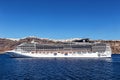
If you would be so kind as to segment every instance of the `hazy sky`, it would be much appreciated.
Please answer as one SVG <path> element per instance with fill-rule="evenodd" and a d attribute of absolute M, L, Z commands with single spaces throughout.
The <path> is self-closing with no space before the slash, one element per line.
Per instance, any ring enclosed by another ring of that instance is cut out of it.
<path fill-rule="evenodd" d="M 120 0 L 0 0 L 0 37 L 8 38 L 6 37 L 13 38 L 19 38 L 29 36 L 36 36 L 44 38 L 60 39 L 73 38 L 77 37 L 82 38 L 86 38 L 86 37 L 94 39 L 120 39 Z"/>

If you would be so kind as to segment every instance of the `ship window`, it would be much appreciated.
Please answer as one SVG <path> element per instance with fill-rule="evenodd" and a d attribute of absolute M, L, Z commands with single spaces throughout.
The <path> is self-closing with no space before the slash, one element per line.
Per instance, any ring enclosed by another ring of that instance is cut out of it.
<path fill-rule="evenodd" d="M 54 53 L 54 56 L 58 55 L 56 54 L 58 53 Z"/>
<path fill-rule="evenodd" d="M 69 53 L 65 53 L 65 56 L 69 55 L 67 54 Z"/>

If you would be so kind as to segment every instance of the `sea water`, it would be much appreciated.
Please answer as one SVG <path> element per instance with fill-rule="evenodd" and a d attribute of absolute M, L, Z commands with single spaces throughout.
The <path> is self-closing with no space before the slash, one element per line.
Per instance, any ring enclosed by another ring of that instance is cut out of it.
<path fill-rule="evenodd" d="M 110 58 L 12 58 L 9 56 L 5 54 L 1 54 L 3 55 L 0 55 L 0 80 L 120 80 L 120 55 L 115 55 L 115 54 Z"/>

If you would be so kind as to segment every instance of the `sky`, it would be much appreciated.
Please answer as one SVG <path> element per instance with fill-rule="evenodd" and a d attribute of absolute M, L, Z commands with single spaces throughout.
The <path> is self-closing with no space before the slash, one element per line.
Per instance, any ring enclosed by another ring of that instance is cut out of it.
<path fill-rule="evenodd" d="M 43 38 L 59 39 L 76 38 L 85 38 L 96 39 L 115 40 L 120 40 L 120 0 L 0 0 L 0 37 L 3 38 L 20 38 L 30 36 L 35 36 Z"/>

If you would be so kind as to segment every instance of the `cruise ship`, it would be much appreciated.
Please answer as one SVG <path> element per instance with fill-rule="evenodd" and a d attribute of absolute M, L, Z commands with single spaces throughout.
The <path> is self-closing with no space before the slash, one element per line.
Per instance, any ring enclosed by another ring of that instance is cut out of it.
<path fill-rule="evenodd" d="M 10 51 L 10 53 L 11 51 L 10 56 L 15 57 L 111 57 L 111 54 L 112 52 L 109 44 L 106 43 L 94 42 L 95 43 L 87 41 L 79 42 L 70 42 L 64 43 L 48 44 L 41 44 L 34 41 L 33 41 L 29 43 L 23 43 L 17 46 L 14 50 Z"/>

